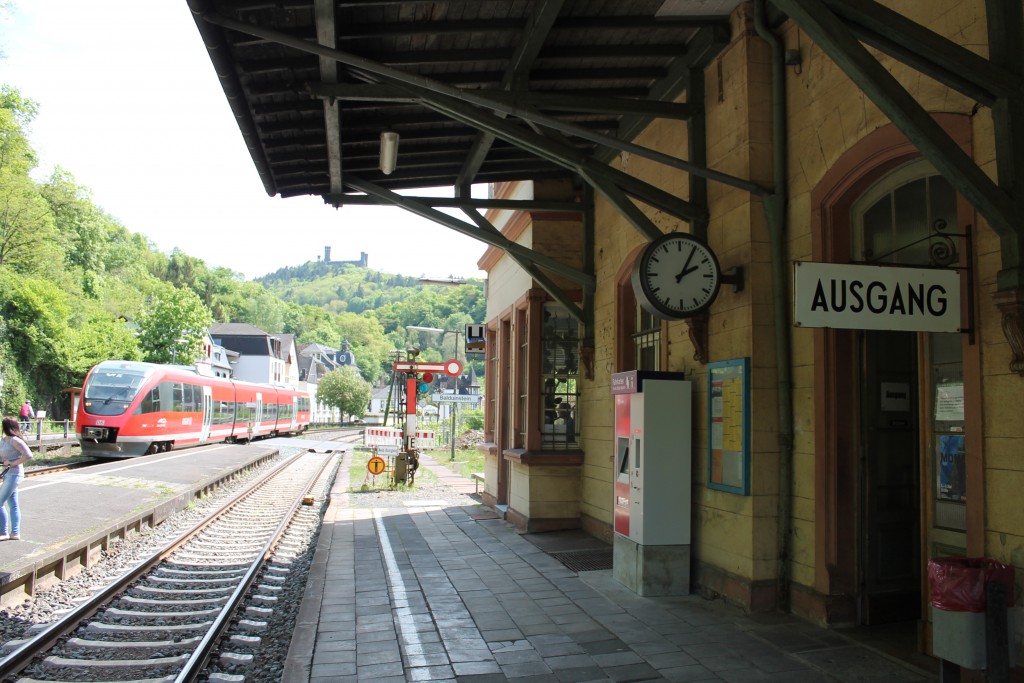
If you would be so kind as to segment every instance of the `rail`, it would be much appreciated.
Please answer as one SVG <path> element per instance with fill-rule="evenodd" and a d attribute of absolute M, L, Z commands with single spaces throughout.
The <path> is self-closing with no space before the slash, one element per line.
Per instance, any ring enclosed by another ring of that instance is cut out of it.
<path fill-rule="evenodd" d="M 5 680 L 28 666 L 37 656 L 53 647 L 62 637 L 93 616 L 133 583 L 183 547 L 186 543 L 268 483 L 271 479 L 298 462 L 300 457 L 288 458 L 260 477 L 237 496 L 212 513 L 186 532 L 124 574 L 120 578 L 24 643 L 0 661 L 0 678 Z M 303 487 L 303 493 L 297 497 L 270 538 L 250 566 L 242 582 L 225 605 L 223 610 L 177 677 L 178 681 L 194 680 L 212 652 L 213 644 L 229 622 L 230 617 L 241 603 L 247 589 L 251 586 L 259 568 L 266 560 L 306 494 L 333 459 L 326 457 Z"/>
<path fill-rule="evenodd" d="M 48 437 L 53 438 L 74 439 L 75 429 L 75 421 L 70 419 L 58 420 L 51 420 L 43 418 L 20 418 L 22 435 L 26 442 L 43 441 Z"/>

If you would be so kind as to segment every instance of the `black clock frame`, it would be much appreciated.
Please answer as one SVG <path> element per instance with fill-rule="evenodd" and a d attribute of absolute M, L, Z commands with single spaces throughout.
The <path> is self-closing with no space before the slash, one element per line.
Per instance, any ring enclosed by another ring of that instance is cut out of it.
<path fill-rule="evenodd" d="M 714 303 L 721 289 L 721 285 L 728 279 L 723 275 L 720 264 L 714 251 L 707 242 L 689 233 L 674 232 L 665 234 L 651 241 L 639 254 L 632 269 L 631 280 L 634 292 L 638 303 L 651 314 L 663 319 L 682 320 L 701 315 Z M 681 240 L 693 242 L 706 251 L 710 255 L 714 269 L 717 274 L 714 290 L 706 302 L 698 308 L 684 312 L 665 306 L 653 295 L 643 274 L 651 256 L 666 242 Z"/>

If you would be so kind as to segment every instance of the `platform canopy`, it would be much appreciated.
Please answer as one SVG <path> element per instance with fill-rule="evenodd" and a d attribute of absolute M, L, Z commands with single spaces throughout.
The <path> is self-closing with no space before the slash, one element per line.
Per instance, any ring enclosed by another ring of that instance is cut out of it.
<path fill-rule="evenodd" d="M 730 16 L 741 0 L 187 0 L 267 193 L 284 197 L 316 194 L 334 206 L 358 203 L 398 206 L 504 250 L 579 319 L 579 312 L 541 270 L 567 277 L 590 291 L 594 285 L 593 273 L 583 273 L 507 240 L 478 210 L 486 207 L 585 212 L 587 202 L 552 202 L 472 198 L 471 185 L 571 176 L 582 190 L 598 192 L 650 241 L 663 234 L 637 205 L 642 203 L 690 225 L 700 235 L 707 226 L 706 181 L 719 182 L 765 197 L 774 190 L 706 167 L 704 131 L 704 70 L 730 40 Z M 991 225 L 1001 239 L 1000 290 L 1024 289 L 1024 244 L 1020 224 L 1019 160 L 1024 158 L 1024 112 L 1019 55 L 1023 32 L 1020 4 L 985 0 L 990 56 L 988 60 L 873 0 L 754 0 L 755 15 L 767 8 L 769 27 L 788 16 L 914 144 Z M 981 169 L 907 92 L 868 46 L 993 109 L 999 181 Z M 623 152 L 651 159 L 687 176 L 686 200 L 607 163 Z M 691 158 L 682 159 L 634 144 L 635 135 L 655 118 L 679 119 Z M 429 187 L 454 187 L 454 199 L 409 198 L 396 192 Z M 459 207 L 469 220 L 455 219 L 438 208 Z M 382 146 L 398 149 L 382 172 Z"/>
<path fill-rule="evenodd" d="M 334 204 L 344 203 L 343 193 L 367 191 L 366 183 L 388 190 L 501 182 L 566 175 L 586 165 L 591 155 L 606 160 L 618 152 L 597 147 L 600 136 L 627 141 L 656 115 L 686 120 L 696 107 L 672 101 L 686 89 L 692 69 L 701 70 L 729 39 L 728 17 L 738 0 L 468 0 L 443 2 L 415 0 L 187 0 L 266 189 L 271 196 L 321 195 Z M 399 152 L 394 170 L 386 175 L 380 169 L 381 133 L 397 133 Z"/>

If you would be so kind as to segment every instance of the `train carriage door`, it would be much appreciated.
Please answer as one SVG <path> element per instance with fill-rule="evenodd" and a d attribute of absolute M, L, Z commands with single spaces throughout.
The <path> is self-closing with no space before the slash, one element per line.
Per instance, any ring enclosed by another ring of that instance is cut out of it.
<path fill-rule="evenodd" d="M 202 386 L 202 411 L 203 413 L 202 428 L 199 441 L 204 442 L 208 440 L 210 433 L 213 415 L 212 387 L 208 386 Z"/>
<path fill-rule="evenodd" d="M 294 396 L 291 399 L 292 405 L 291 416 L 290 431 L 293 433 L 297 432 L 298 426 L 298 408 L 299 410 L 298 401 L 298 397 Z"/>
<path fill-rule="evenodd" d="M 255 423 L 253 433 L 257 435 L 261 433 L 261 428 L 263 416 L 263 398 L 261 392 L 256 392 L 256 406 Z"/>

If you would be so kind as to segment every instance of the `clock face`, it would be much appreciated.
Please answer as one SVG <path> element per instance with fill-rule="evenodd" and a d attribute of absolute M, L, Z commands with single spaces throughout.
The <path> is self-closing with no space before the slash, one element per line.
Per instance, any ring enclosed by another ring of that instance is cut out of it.
<path fill-rule="evenodd" d="M 634 267 L 631 280 L 639 304 L 652 314 L 662 318 L 682 318 L 691 317 L 707 309 L 716 298 L 721 284 L 719 264 L 713 252 L 702 240 L 686 233 L 669 233 L 654 240 L 642 251 Z"/>

